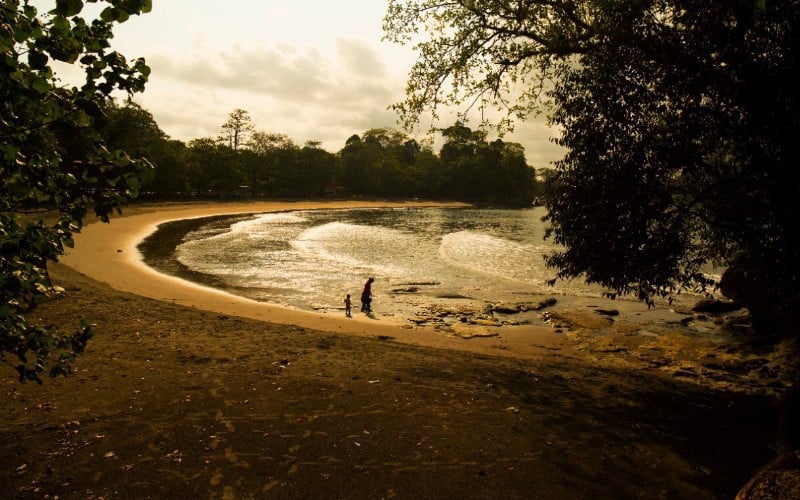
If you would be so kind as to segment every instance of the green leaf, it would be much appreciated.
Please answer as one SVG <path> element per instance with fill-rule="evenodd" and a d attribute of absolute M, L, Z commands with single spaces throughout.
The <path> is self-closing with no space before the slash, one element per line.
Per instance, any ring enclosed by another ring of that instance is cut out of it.
<path fill-rule="evenodd" d="M 76 114 L 76 118 L 75 122 L 77 126 L 82 127 L 87 127 L 91 125 L 92 121 L 88 114 L 82 110 L 79 110 Z"/>
<path fill-rule="evenodd" d="M 101 12 L 100 17 L 100 19 L 105 22 L 112 22 L 115 18 L 115 13 L 116 9 L 113 7 L 107 7 Z"/>
<path fill-rule="evenodd" d="M 0 35 L 0 52 L 4 52 L 2 53 L 9 52 L 13 47 L 13 40 L 9 37 L 5 36 L 5 32 L 4 34 Z"/>
<path fill-rule="evenodd" d="M 138 14 L 151 12 L 152 8 L 152 0 L 123 0 L 120 7 L 129 13 L 134 14 Z"/>
<path fill-rule="evenodd" d="M 28 60 L 29 64 L 33 69 L 40 70 L 47 68 L 47 63 L 49 59 L 46 54 L 35 50 L 31 50 L 28 55 Z"/>
<path fill-rule="evenodd" d="M 83 50 L 83 46 L 79 40 L 73 39 L 63 41 L 57 48 L 54 48 L 51 52 L 51 56 L 57 59 L 71 64 L 77 60 Z"/>
<path fill-rule="evenodd" d="M 108 22 L 113 22 L 115 21 L 120 23 L 124 22 L 129 18 L 129 14 L 124 10 L 119 8 L 113 7 L 108 7 L 102 11 L 100 15 L 101 20 Z"/>
<path fill-rule="evenodd" d="M 70 24 L 68 20 L 62 15 L 57 15 L 52 18 L 52 26 L 57 30 L 63 31 L 65 32 L 70 30 Z"/>
<path fill-rule="evenodd" d="M 79 14 L 83 8 L 83 4 L 82 0 L 57 0 L 56 5 L 56 11 L 60 14 L 64 16 L 73 16 Z"/>
<path fill-rule="evenodd" d="M 38 13 L 37 9 L 33 6 L 29 5 L 25 5 L 23 9 L 23 13 L 26 18 L 31 19 L 35 18 L 36 17 Z"/>
<path fill-rule="evenodd" d="M 127 185 L 132 191 L 137 192 L 140 187 L 140 181 L 137 177 L 133 176 L 128 176 L 126 179 L 126 183 Z"/>
<path fill-rule="evenodd" d="M 45 79 L 40 77 L 36 77 L 31 84 L 31 88 L 40 94 L 44 94 L 48 92 L 51 88 L 49 82 Z"/>
<path fill-rule="evenodd" d="M 122 22 L 133 14 L 151 10 L 152 0 L 57 0 L 48 2 L 14 0 L 5 2 L 0 10 L 0 57 L 6 65 L 1 77 L 4 97 L 1 101 L 0 126 L 5 130 L 0 146 L 0 250 L 4 269 L 0 276 L 0 358 L 12 354 L 22 362 L 17 367 L 21 381 L 41 381 L 40 375 L 57 359 L 53 374 L 68 374 L 75 354 L 83 350 L 92 333 L 87 323 L 72 336 L 61 337 L 53 329 L 29 325 L 28 314 L 51 295 L 52 287 L 47 272 L 47 264 L 73 245 L 72 232 L 78 231 L 90 208 L 99 207 L 99 214 L 106 214 L 134 196 L 138 181 L 128 179 L 135 166 L 127 156 L 111 156 L 103 145 L 101 124 L 111 93 L 118 90 L 129 94 L 138 91 L 149 68 L 143 63 L 129 64 L 121 54 L 109 53 L 112 22 Z M 59 86 L 53 71 L 54 60 L 74 63 L 80 59 L 87 80 L 83 87 Z M 22 220 L 14 213 L 20 206 L 49 207 L 61 217 L 53 227 L 40 221 Z M 95 21 L 90 27 L 79 15 L 89 3 L 110 7 L 101 11 L 106 23 Z M 30 4 L 48 4 L 49 14 L 40 17 Z M 110 176 L 115 181 L 110 185 L 103 184 Z"/>

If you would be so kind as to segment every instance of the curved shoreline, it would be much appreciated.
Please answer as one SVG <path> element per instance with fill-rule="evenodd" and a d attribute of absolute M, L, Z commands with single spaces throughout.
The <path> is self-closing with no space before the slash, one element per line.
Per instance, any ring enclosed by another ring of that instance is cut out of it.
<path fill-rule="evenodd" d="M 548 326 L 532 325 L 498 327 L 496 336 L 465 339 L 452 337 L 428 327 L 403 327 L 400 318 L 376 315 L 374 320 L 357 314 L 352 318 L 339 317 L 326 313 L 308 312 L 248 299 L 157 272 L 145 264 L 137 247 L 141 241 L 156 230 L 159 224 L 170 221 L 212 216 L 313 209 L 468 206 L 458 203 L 331 201 L 315 202 L 269 202 L 145 205 L 126 208 L 122 217 L 114 217 L 110 224 L 96 223 L 87 224 L 75 238 L 75 248 L 69 250 L 61 259 L 62 263 L 94 279 L 108 284 L 118 290 L 226 315 L 231 315 L 343 334 L 387 338 L 408 344 L 527 358 L 552 357 L 552 348 L 557 347 L 560 355 L 579 356 L 569 345 L 564 337 Z"/>

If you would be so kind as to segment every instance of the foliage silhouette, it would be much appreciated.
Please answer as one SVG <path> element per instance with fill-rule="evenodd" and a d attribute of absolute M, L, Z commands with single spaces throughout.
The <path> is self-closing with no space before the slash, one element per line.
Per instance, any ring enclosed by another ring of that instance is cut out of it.
<path fill-rule="evenodd" d="M 565 248 L 547 259 L 562 278 L 581 277 L 621 293 L 631 293 L 646 301 L 690 289 L 709 290 L 718 284 L 725 295 L 748 307 L 761 331 L 796 338 L 800 300 L 800 228 L 794 206 L 799 198 L 798 157 L 800 62 L 800 3 L 789 0 L 762 1 L 734 0 L 701 4 L 684 0 L 612 1 L 391 0 L 384 24 L 386 38 L 403 44 L 415 40 L 418 59 L 410 72 L 406 98 L 395 106 L 407 126 L 416 125 L 419 115 L 447 105 L 461 106 L 465 114 L 474 106 L 494 106 L 506 111 L 507 120 L 524 118 L 535 112 L 549 110 L 551 123 L 563 131 L 558 143 L 567 149 L 546 190 L 550 237 Z M 719 284 L 702 272 L 708 262 L 727 268 Z"/>
<path fill-rule="evenodd" d="M 75 355 L 83 350 L 92 333 L 90 326 L 83 321 L 76 332 L 64 334 L 50 327 L 29 322 L 30 312 L 42 301 L 57 293 L 47 272 L 48 261 L 56 261 L 78 231 L 90 210 L 104 221 L 127 200 L 136 197 L 151 168 L 147 161 L 134 159 L 123 151 L 108 148 L 99 133 L 114 91 L 130 94 L 143 91 L 149 70 L 142 58 L 130 62 L 109 47 L 113 25 L 151 9 L 150 0 L 106 0 L 98 18 L 90 22 L 80 16 L 84 3 L 78 0 L 56 1 L 53 9 L 42 16 L 29 2 L 6 0 L 0 6 L 0 138 L 0 309 L 0 358 L 16 367 L 21 381 L 34 380 L 41 383 L 40 375 L 47 371 L 52 376 L 69 372 Z M 62 86 L 51 69 L 56 61 L 79 67 L 86 75 L 85 83 L 79 87 Z"/>

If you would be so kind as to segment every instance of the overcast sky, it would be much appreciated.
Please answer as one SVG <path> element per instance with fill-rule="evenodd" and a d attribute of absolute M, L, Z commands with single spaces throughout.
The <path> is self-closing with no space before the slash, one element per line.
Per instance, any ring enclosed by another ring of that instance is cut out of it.
<path fill-rule="evenodd" d="M 153 0 L 152 13 L 134 17 L 116 28 L 112 46 L 128 58 L 145 57 L 152 71 L 146 92 L 134 99 L 153 114 L 160 127 L 172 138 L 187 141 L 195 138 L 217 136 L 231 111 L 239 107 L 248 111 L 257 130 L 286 134 L 300 146 L 310 140 L 320 141 L 325 149 L 332 152 L 340 150 L 349 136 L 376 127 L 398 127 L 396 114 L 387 107 L 402 99 L 408 71 L 414 60 L 413 49 L 382 41 L 382 21 L 386 8 L 386 0 Z M 548 141 L 553 132 L 543 124 L 532 122 L 517 125 L 516 131 L 503 139 L 524 145 L 529 164 L 539 168 L 560 157 L 560 150 Z"/>

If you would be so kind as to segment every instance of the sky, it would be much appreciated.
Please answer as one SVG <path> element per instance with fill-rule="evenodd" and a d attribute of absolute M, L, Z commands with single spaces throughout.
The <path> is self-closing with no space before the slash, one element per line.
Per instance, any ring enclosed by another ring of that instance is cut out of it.
<path fill-rule="evenodd" d="M 134 100 L 152 113 L 162 130 L 172 138 L 184 141 L 221 135 L 221 126 L 235 108 L 245 109 L 249 114 L 257 131 L 285 134 L 300 146 L 309 141 L 319 141 L 328 152 L 340 151 L 348 137 L 376 127 L 400 128 L 396 114 L 388 106 L 403 99 L 407 75 L 415 59 L 413 48 L 383 41 L 382 21 L 387 7 L 387 0 L 153 0 L 152 11 L 116 26 L 112 47 L 129 59 L 144 57 L 152 71 L 144 94 L 137 95 Z M 549 140 L 554 133 L 542 120 L 517 123 L 515 131 L 502 139 L 524 145 L 529 165 L 539 168 L 559 159 L 563 152 Z M 425 130 L 410 134 L 421 140 Z"/>

